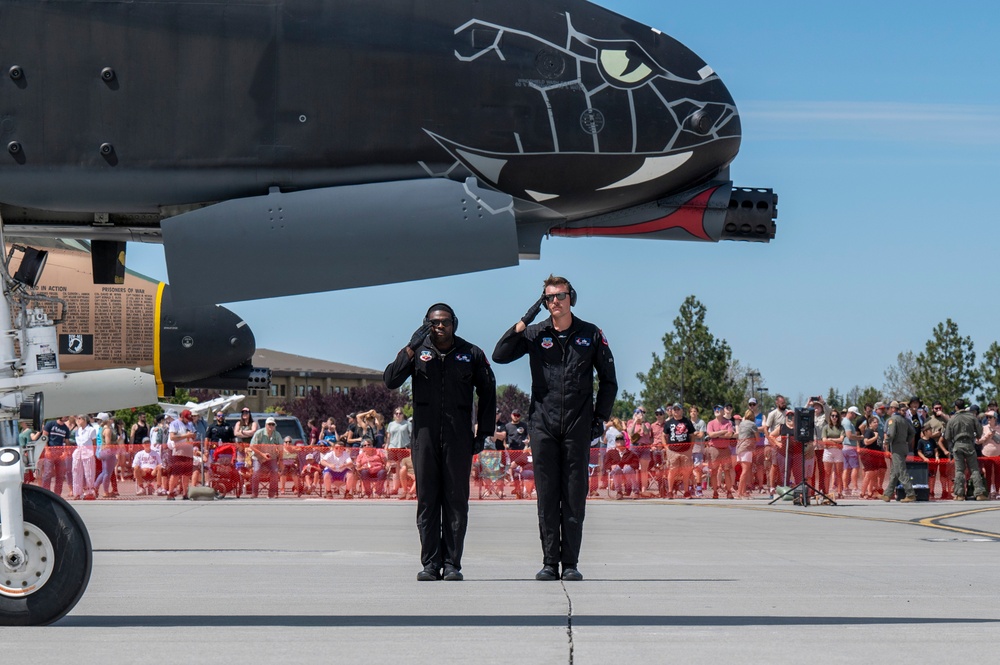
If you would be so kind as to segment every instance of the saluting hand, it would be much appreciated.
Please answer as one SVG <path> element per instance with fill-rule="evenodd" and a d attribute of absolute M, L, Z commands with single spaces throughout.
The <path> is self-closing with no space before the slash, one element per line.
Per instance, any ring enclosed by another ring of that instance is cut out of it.
<path fill-rule="evenodd" d="M 529 308 L 521 320 L 526 326 L 532 323 L 539 313 L 545 300 L 544 295 L 543 295 Z"/>
<path fill-rule="evenodd" d="M 431 325 L 428 323 L 423 323 L 413 334 L 407 346 L 414 352 L 422 345 L 423 341 L 429 333 L 431 329 Z"/>

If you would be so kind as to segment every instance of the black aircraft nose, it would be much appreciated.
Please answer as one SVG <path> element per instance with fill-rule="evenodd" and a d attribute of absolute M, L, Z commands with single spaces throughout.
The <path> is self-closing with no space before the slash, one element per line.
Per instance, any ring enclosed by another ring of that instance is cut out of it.
<path fill-rule="evenodd" d="M 183 306 L 174 303 L 169 285 L 163 285 L 158 301 L 155 345 L 156 378 L 162 393 L 162 385 L 192 382 L 208 377 L 220 375 L 239 366 L 250 363 L 256 348 L 254 336 L 248 324 L 230 310 L 217 305 Z"/>
<path fill-rule="evenodd" d="M 573 220 L 681 193 L 718 175 L 738 153 L 741 133 L 739 118 L 733 98 L 714 70 L 689 48 L 658 30 L 586 2 L 567 0 L 565 13 L 555 13 L 545 20 L 532 20 L 495 8 L 477 15 L 454 32 L 455 57 L 469 69 L 465 80 L 474 75 L 503 91 L 505 102 L 491 101 L 474 111 L 480 121 L 470 134 L 427 131 L 437 143 L 482 180 L 515 197 L 542 205 Z"/>

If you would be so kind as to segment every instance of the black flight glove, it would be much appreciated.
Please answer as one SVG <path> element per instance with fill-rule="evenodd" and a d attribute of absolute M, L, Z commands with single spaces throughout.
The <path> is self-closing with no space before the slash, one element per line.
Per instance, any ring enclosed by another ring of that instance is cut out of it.
<path fill-rule="evenodd" d="M 407 346 L 415 352 L 422 344 L 424 340 L 431 330 L 431 326 L 429 323 L 425 323 L 414 332 Z"/>
<path fill-rule="evenodd" d="M 531 324 L 533 320 L 537 317 L 545 301 L 544 295 L 542 296 L 529 308 L 521 320 L 526 326 Z"/>
<path fill-rule="evenodd" d="M 592 424 L 591 441 L 603 437 L 605 432 L 604 424 L 604 420 L 600 417 L 595 415 Z"/>
<path fill-rule="evenodd" d="M 481 436 L 477 434 L 474 438 L 473 445 L 473 455 L 479 454 L 484 448 L 485 441 L 486 437 L 485 435 Z"/>

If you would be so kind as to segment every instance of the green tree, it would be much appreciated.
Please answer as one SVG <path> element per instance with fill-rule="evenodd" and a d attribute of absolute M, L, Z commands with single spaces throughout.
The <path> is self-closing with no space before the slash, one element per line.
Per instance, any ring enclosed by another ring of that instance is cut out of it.
<path fill-rule="evenodd" d="M 828 406 L 834 409 L 841 410 L 845 408 L 846 399 L 844 395 L 830 386 L 825 400 Z"/>
<path fill-rule="evenodd" d="M 396 407 L 406 407 L 410 401 L 409 384 L 398 390 L 390 390 L 380 381 L 342 393 L 323 394 L 320 390 L 311 390 L 303 397 L 290 400 L 278 405 L 277 411 L 295 416 L 305 425 L 309 419 L 324 420 L 331 416 L 335 418 L 339 432 L 347 425 L 346 414 L 350 412 L 366 411 L 373 408 L 382 415 L 387 423 L 391 420 L 391 415 Z"/>
<path fill-rule="evenodd" d="M 497 407 L 500 411 L 501 416 L 505 422 L 509 420 L 511 411 L 516 408 L 520 411 L 526 420 L 530 403 L 530 398 L 528 394 L 517 386 L 512 384 L 504 384 L 497 387 Z"/>
<path fill-rule="evenodd" d="M 639 404 L 637 397 L 632 393 L 622 390 L 619 394 L 613 406 L 612 415 L 620 417 L 624 419 L 630 418 Z M 651 414 L 655 410 L 655 406 L 652 407 L 646 406 L 647 414 Z"/>
<path fill-rule="evenodd" d="M 978 400 L 985 404 L 1000 397 L 1000 344 L 994 341 L 983 355 L 982 361 L 979 367 L 978 373 L 980 381 Z"/>
<path fill-rule="evenodd" d="M 138 417 L 141 412 L 147 414 L 147 422 L 151 428 L 155 421 L 155 417 L 164 412 L 157 403 L 149 405 L 116 410 L 111 416 L 116 420 L 122 420 L 124 424 L 126 433 L 130 433 L 132 425 L 138 421 Z M 195 394 L 201 391 L 188 391 L 187 389 L 179 388 L 172 397 L 165 399 L 166 403 L 179 404 L 185 404 L 190 401 L 197 402 L 203 401 Z"/>
<path fill-rule="evenodd" d="M 911 350 L 898 353 L 896 364 L 886 369 L 884 373 L 885 381 L 883 393 L 894 399 L 906 395 L 905 399 L 918 393 L 915 380 L 917 369 L 917 359 Z"/>
<path fill-rule="evenodd" d="M 971 397 L 978 384 L 978 374 L 975 363 L 976 357 L 971 337 L 963 337 L 959 334 L 958 325 L 949 318 L 935 327 L 932 333 L 932 338 L 927 341 L 924 351 L 916 356 L 916 370 L 914 374 L 914 394 L 919 396 L 925 401 L 938 399 L 947 404 L 961 397 Z M 900 395 L 889 395 L 894 398 L 908 399 L 909 394 L 904 393 Z"/>
<path fill-rule="evenodd" d="M 702 407 L 731 400 L 734 388 L 730 374 L 732 353 L 728 343 L 713 336 L 705 323 L 706 307 L 692 295 L 687 297 L 681 306 L 679 314 L 673 321 L 674 329 L 663 336 L 664 351 L 662 355 L 652 353 L 652 365 L 648 372 L 636 374 L 643 385 L 641 393 L 642 403 L 651 407 L 672 403 L 679 400 L 683 391 L 684 402 Z M 746 376 L 743 376 L 744 385 L 738 387 L 737 399 L 741 398 L 746 389 Z"/>
<path fill-rule="evenodd" d="M 748 367 L 738 360 L 731 358 L 726 373 L 726 387 L 721 404 L 734 404 L 734 412 L 741 413 L 747 408 L 749 398 L 751 397 L 749 376 L 751 372 L 755 374 L 755 387 L 763 382 L 759 371 Z M 693 403 L 703 408 L 711 405 L 708 404 Z"/>
<path fill-rule="evenodd" d="M 863 413 L 863 408 L 865 404 L 874 404 L 879 401 L 885 401 L 883 394 L 877 389 L 872 386 L 863 387 L 856 385 L 846 393 L 843 404 L 841 408 L 845 409 L 851 406 L 857 406 Z"/>

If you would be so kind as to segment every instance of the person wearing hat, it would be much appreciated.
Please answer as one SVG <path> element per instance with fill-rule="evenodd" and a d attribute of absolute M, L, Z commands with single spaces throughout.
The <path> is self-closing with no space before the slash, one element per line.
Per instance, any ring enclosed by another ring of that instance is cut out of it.
<path fill-rule="evenodd" d="M 989 500 L 976 454 L 975 444 L 983 436 L 983 428 L 977 417 L 961 398 L 955 401 L 956 413 L 949 419 L 945 428 L 944 437 L 951 449 L 955 465 L 954 488 L 954 500 L 959 501 L 965 500 L 967 492 L 966 470 L 968 470 L 973 482 L 974 494 L 977 500 Z"/>
<path fill-rule="evenodd" d="M 214 449 L 218 443 L 230 443 L 235 441 L 235 433 L 233 427 L 226 422 L 224 411 L 219 410 L 215 414 L 214 422 L 206 429 L 205 440 L 210 449 Z"/>
<path fill-rule="evenodd" d="M 435 303 L 425 313 L 424 322 L 384 371 L 383 380 L 388 389 L 397 389 L 410 378 L 414 405 L 411 457 L 416 479 L 417 523 L 421 546 L 421 569 L 417 575 L 418 581 L 462 581 L 461 564 L 468 521 L 472 456 L 479 452 L 495 428 L 496 386 L 495 376 L 482 349 L 456 335 L 458 320 L 454 310 L 446 303 Z M 474 394 L 478 397 L 477 417 L 473 420 Z"/>
<path fill-rule="evenodd" d="M 355 412 L 346 413 L 348 424 L 342 438 L 348 448 L 360 448 L 364 437 L 364 427 L 358 422 L 358 414 Z"/>
<path fill-rule="evenodd" d="M 89 416 L 85 414 L 81 414 L 76 417 L 77 428 L 75 433 L 76 447 L 72 456 L 72 475 L 73 499 L 96 499 L 95 482 L 95 449 L 97 433 L 95 428 L 91 424 Z"/>
<path fill-rule="evenodd" d="M 916 501 L 915 491 L 909 473 L 906 468 L 906 458 L 915 440 L 916 431 L 911 422 L 900 413 L 900 403 L 894 400 L 889 405 L 888 409 L 889 417 L 886 421 L 884 443 L 891 453 L 891 462 L 889 474 L 889 479 L 882 496 L 883 501 L 890 502 L 894 494 L 898 483 L 904 487 L 905 497 L 899 502 L 907 503 Z"/>
<path fill-rule="evenodd" d="M 507 422 L 503 416 L 500 408 L 498 407 L 496 411 L 495 431 L 493 436 L 495 448 L 498 450 L 505 450 L 506 428 Z"/>
<path fill-rule="evenodd" d="M 572 311 L 578 295 L 566 278 L 551 275 L 544 281 L 542 295 L 518 322 L 504 333 L 494 349 L 493 360 L 504 365 L 528 355 L 532 384 L 529 431 L 534 458 L 538 517 L 542 549 L 543 568 L 534 577 L 541 582 L 561 579 L 558 567 L 562 565 L 561 580 L 580 581 L 583 577 L 578 568 L 589 483 L 590 443 L 601 434 L 604 422 L 610 419 L 618 388 L 613 357 L 607 340 L 600 328 L 575 316 Z M 543 305 L 551 316 L 538 324 L 532 324 Z M 595 371 L 597 376 L 597 393 L 594 397 Z"/>
<path fill-rule="evenodd" d="M 153 496 L 154 492 L 154 484 L 159 476 L 159 470 L 161 462 L 159 454 L 152 450 L 150 437 L 146 436 L 141 441 L 142 449 L 136 453 L 132 463 L 133 475 L 136 485 L 136 494 Z"/>
<path fill-rule="evenodd" d="M 55 420 L 48 422 L 43 429 L 48 439 L 39 459 L 40 464 L 41 486 L 46 489 L 54 491 L 57 495 L 62 495 L 64 483 L 68 477 L 71 483 L 71 460 L 67 447 L 71 441 L 71 430 L 75 422 L 72 417 L 60 416 Z"/>
<path fill-rule="evenodd" d="M 693 422 L 685 416 L 682 403 L 672 404 L 670 417 L 664 422 L 664 434 L 667 446 L 666 454 L 667 476 L 667 498 L 674 498 L 674 489 L 679 483 L 683 498 L 691 498 L 692 447 L 697 433 Z"/>
<path fill-rule="evenodd" d="M 713 490 L 712 499 L 719 499 L 719 490 L 724 488 L 726 492 L 726 498 L 733 499 L 733 479 L 734 473 L 732 459 L 731 445 L 736 439 L 736 429 L 733 421 L 726 417 L 724 405 L 716 405 L 713 410 L 714 418 L 707 424 L 705 453 L 709 463 L 709 476 Z"/>
<path fill-rule="evenodd" d="M 257 431 L 252 437 L 249 448 L 253 453 L 257 462 L 251 480 L 251 498 L 258 497 L 260 480 L 263 475 L 268 482 L 268 497 L 272 499 L 278 497 L 279 475 L 278 465 L 282 457 L 283 445 L 283 439 L 277 428 L 276 420 L 272 417 L 267 417 L 264 428 Z"/>
<path fill-rule="evenodd" d="M 164 412 L 154 417 L 154 426 L 150 433 L 151 443 L 151 450 L 160 456 L 160 466 L 157 472 L 157 495 L 166 496 L 169 483 L 169 471 L 171 464 L 172 456 L 167 443 L 169 439 L 169 423 L 173 420 Z"/>
<path fill-rule="evenodd" d="M 184 499 L 188 499 L 187 492 L 194 470 L 193 462 L 195 443 L 197 435 L 194 427 L 191 410 L 185 409 L 178 414 L 174 409 L 166 412 L 172 419 L 169 425 L 169 437 L 167 445 L 171 452 L 171 462 L 169 474 L 168 500 L 174 500 L 178 494 Z"/>
<path fill-rule="evenodd" d="M 863 423 L 863 416 L 857 406 L 850 406 L 844 414 L 842 421 L 842 426 L 844 430 L 843 449 L 844 464 L 842 475 L 842 486 L 846 497 L 852 492 L 859 493 L 860 456 L 858 451 L 863 439 L 861 423 Z"/>
<path fill-rule="evenodd" d="M 319 491 L 322 496 L 320 477 L 322 472 L 322 468 L 318 461 L 319 454 L 311 452 L 305 455 L 304 462 L 300 473 L 301 477 L 301 489 L 307 495 L 311 495 L 315 492 Z"/>
<path fill-rule="evenodd" d="M 240 417 L 233 428 L 234 435 L 236 442 L 248 446 L 253 437 L 259 429 L 259 424 L 252 416 L 251 410 L 245 406 L 241 411 Z"/>
<path fill-rule="evenodd" d="M 878 431 L 878 442 L 885 447 L 885 429 L 888 417 L 886 403 L 881 401 L 877 401 L 874 406 L 874 416 L 879 420 Z"/>
<path fill-rule="evenodd" d="M 528 432 L 526 424 L 522 419 L 522 414 L 518 408 L 514 408 L 511 412 L 511 421 L 504 425 L 506 448 L 509 450 L 523 450 L 525 447 L 525 441 L 528 436 Z"/>
<path fill-rule="evenodd" d="M 106 412 L 99 412 L 96 417 L 97 438 L 96 443 L 97 457 L 101 462 L 101 472 L 97 477 L 95 483 L 95 491 L 103 492 L 103 498 L 118 497 L 116 471 L 118 451 L 117 440 L 117 435 L 111 415 Z"/>
<path fill-rule="evenodd" d="M 625 433 L 619 432 L 615 437 L 613 446 L 607 453 L 605 460 L 605 466 L 608 472 L 610 489 L 616 493 L 616 497 L 619 501 L 624 496 L 630 496 L 634 499 L 639 499 L 641 495 L 641 490 L 639 474 L 640 470 L 640 461 L 635 451 L 625 447 Z"/>

